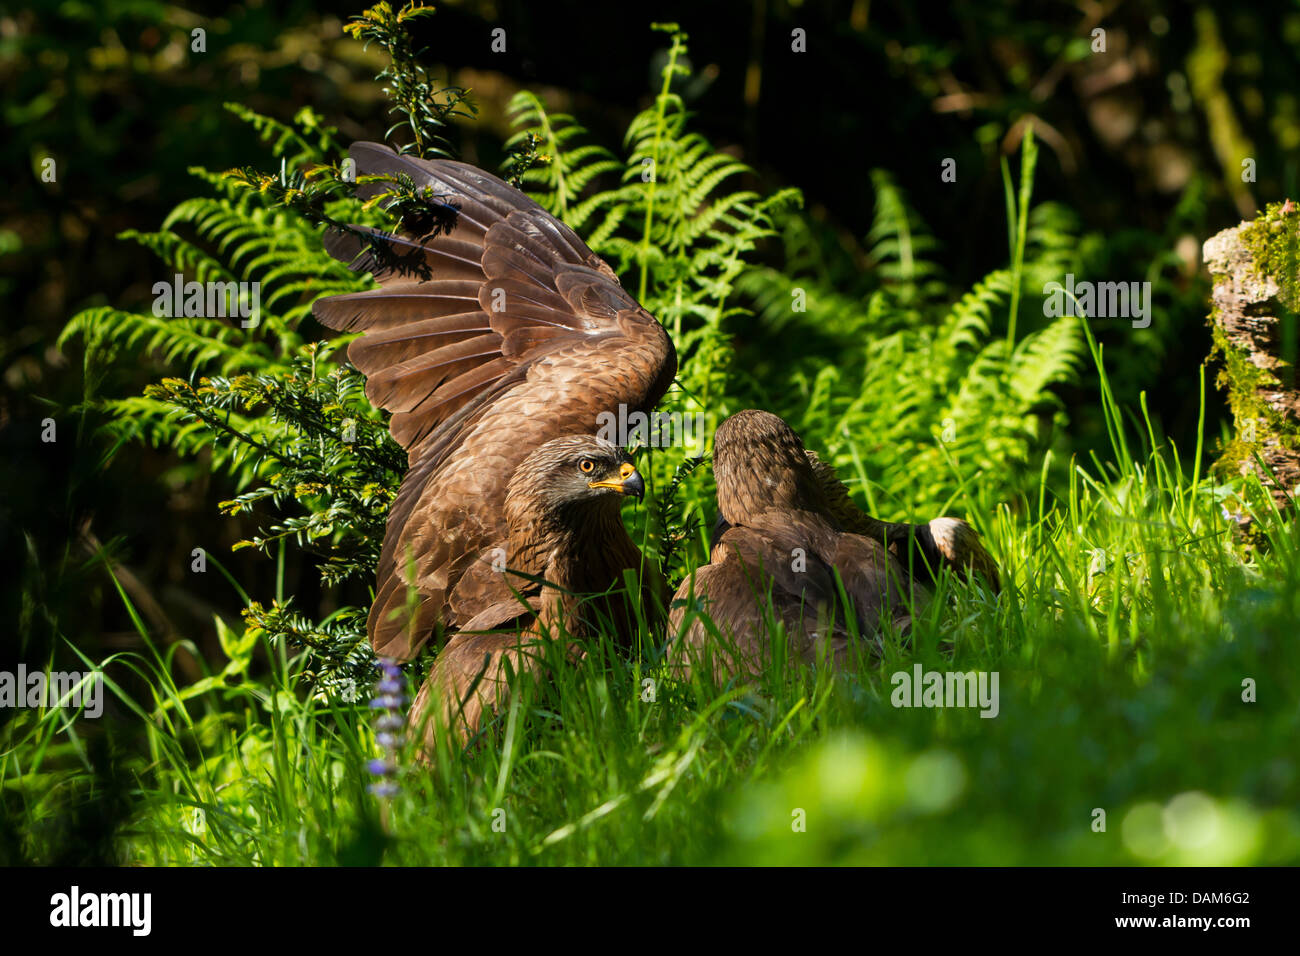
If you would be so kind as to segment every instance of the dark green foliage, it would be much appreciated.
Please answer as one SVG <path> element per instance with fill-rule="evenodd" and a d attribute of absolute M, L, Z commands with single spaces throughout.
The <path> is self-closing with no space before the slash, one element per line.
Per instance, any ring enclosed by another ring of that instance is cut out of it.
<path fill-rule="evenodd" d="M 202 378 L 196 389 L 175 378 L 148 389 L 148 397 L 179 410 L 178 424 L 198 423 L 210 430 L 213 443 L 228 445 L 233 467 L 248 466 L 256 477 L 253 487 L 219 506 L 227 515 L 256 514 L 269 504 L 281 517 L 235 548 L 255 547 L 274 558 L 278 544 L 287 540 L 316 559 L 323 583 L 330 587 L 354 579 L 368 584 L 381 547 L 387 509 L 405 464 L 403 455 L 374 414 L 363 395 L 361 376 L 349 367 L 339 367 L 325 359 L 330 350 L 318 344 L 306 346 L 283 373 Z M 269 611 L 253 600 L 244 615 L 248 626 L 296 649 L 308 649 L 302 663 L 306 673 L 328 688 L 347 687 L 352 695 L 369 680 L 374 661 L 367 640 L 364 611 L 344 607 L 317 625 L 278 601 Z M 299 513 L 284 514 L 291 502 Z"/>
<path fill-rule="evenodd" d="M 687 92 L 696 82 L 683 31 L 669 25 L 654 95 L 611 143 L 525 89 L 511 99 L 506 174 L 582 235 L 672 333 L 682 365 L 662 410 L 707 416 L 706 440 L 724 415 L 752 405 L 779 411 L 845 476 L 859 503 L 889 520 L 964 513 L 979 527 L 1004 569 L 1004 599 L 942 591 L 904 642 L 846 674 L 776 670 L 749 687 L 678 681 L 660 665 L 661 634 L 632 656 L 598 635 L 584 665 L 522 689 L 476 751 L 442 754 L 437 774 L 417 772 L 404 751 L 398 796 L 381 805 L 366 793 L 366 762 L 378 752 L 366 699 L 372 672 L 363 601 L 405 458 L 343 358 L 346 335 L 321 339 L 308 314 L 316 297 L 368 287 L 320 247 L 325 226 L 420 224 L 431 198 L 402 176 L 386 183 L 393 206 L 357 202 L 344 175 L 342 139 L 310 108 L 285 122 L 230 103 L 267 145 L 264 163 L 227 172 L 192 169 L 207 192 L 177 205 L 158 231 L 123 233 L 189 280 L 260 282 L 260 321 L 168 317 L 95 303 L 70 320 L 59 343 L 84 345 L 87 410 L 103 415 L 103 443 L 143 442 L 225 482 L 232 499 L 217 504 L 247 548 L 275 563 L 278 587 L 244 595 L 242 628 L 216 616 L 217 663 L 192 680 L 177 678 L 182 641 L 162 647 L 104 552 L 89 565 L 129 615 L 139 647 L 100 659 L 121 737 L 110 781 L 74 723 L 53 712 L 19 714 L 0 747 L 0 793 L 23 832 L 0 829 L 0 857 L 45 863 L 65 859 L 83 836 L 91 859 L 150 864 L 810 862 L 1288 862 L 1298 857 L 1294 761 L 1283 748 L 1295 735 L 1297 572 L 1296 529 L 1246 488 L 1263 544 L 1244 554 L 1220 505 L 1238 490 L 1213 487 L 1162 447 L 1150 416 L 1142 416 L 1138 453 L 1105 369 L 1151 361 L 1161 340 L 1113 356 L 1078 319 L 1044 319 L 1036 297 L 1044 282 L 1148 256 L 1162 302 L 1195 301 L 1164 246 L 1203 215 L 1192 189 L 1165 236 L 1088 234 L 1064 204 L 1032 204 L 1037 146 L 1025 135 L 1018 174 L 1004 165 L 1006 217 L 984 215 L 995 265 L 972 284 L 951 279 L 953 260 L 892 174 L 880 169 L 844 177 L 875 197 L 875 214 L 857 239 L 839 234 L 792 189 L 766 192 L 755 172 L 694 128 Z M 463 88 L 439 86 L 421 64 L 412 29 L 429 11 L 379 3 L 346 29 L 388 57 L 380 76 L 397 120 L 386 133 L 393 146 L 424 157 L 452 153 L 450 119 L 473 113 Z M 638 540 L 674 584 L 700 563 L 715 515 L 706 446 L 643 449 L 651 504 L 625 513 Z M 889 706 L 890 673 L 916 664 L 1003 674 L 1003 718 L 985 722 L 970 712 L 912 712 Z M 1097 385 L 1081 406 L 1102 435 L 1088 464 L 1069 458 L 1062 390 L 1075 385 L 1087 344 Z M 1189 795 L 1229 838 L 1186 847 L 1156 840 L 1162 812 Z M 321 601 L 286 595 L 279 573 L 294 552 L 319 572 Z M 140 396 L 114 393 L 112 372 L 146 359 L 170 373 Z M 946 70 L 949 52 L 927 43 L 908 48 L 919 72 Z M 1033 28 L 1016 37 L 1073 63 L 1080 52 Z M 1087 811 L 1100 803 L 1112 813 L 1110 836 L 1089 831 Z M 790 807 L 807 808 L 818 824 L 791 840 Z M 1260 704 L 1241 704 L 1242 678 L 1260 680 Z"/>
<path fill-rule="evenodd" d="M 1072 242 L 1060 221 L 1031 214 L 1031 180 L 1021 192 L 1019 215 L 1026 224 L 1027 257 L 1019 270 L 997 269 L 952 303 L 939 266 L 930 258 L 938 244 L 885 172 L 871 174 L 877 197 L 876 215 L 863 250 L 872 267 L 865 277 L 852 256 L 794 218 L 786 224 L 787 267 L 751 270 L 739 284 L 758 304 L 759 325 L 752 363 L 755 399 L 792 420 L 810 446 L 826 454 L 876 514 L 925 516 L 944 511 L 975 478 L 994 501 L 1016 497 L 1038 482 L 1036 460 L 1057 441 L 1066 420 L 1053 388 L 1073 379 L 1083 351 L 1083 334 L 1077 318 L 1061 317 L 1014 342 L 1002 317 L 1013 308 L 1014 294 L 1060 266 L 1060 251 Z M 817 353 L 789 347 L 811 328 L 820 340 L 819 349 L 839 356 L 829 364 Z M 1032 177 L 1031 162 L 1022 174 Z"/>
<path fill-rule="evenodd" d="M 384 90 L 392 104 L 390 111 L 403 117 L 386 131 L 385 139 L 399 151 L 427 158 L 453 155 L 445 133 L 454 118 L 471 118 L 478 112 L 464 88 L 439 85 L 432 79 L 420 61 L 420 51 L 416 49 L 409 28 L 416 19 L 433 16 L 435 10 L 420 3 L 407 2 L 396 12 L 388 2 L 380 2 L 353 19 L 344 27 L 345 32 L 368 45 L 375 43 L 384 49 L 390 64 L 375 78 L 385 84 Z M 405 142 L 393 139 L 400 129 L 410 138 Z"/>
<path fill-rule="evenodd" d="M 633 276 L 639 300 L 672 332 L 680 358 L 679 378 L 662 409 L 705 416 L 705 442 L 723 416 L 748 405 L 767 406 L 789 418 L 814 448 L 837 464 L 866 507 L 891 519 L 942 512 L 980 475 L 986 501 L 1024 494 L 1037 478 L 1032 456 L 1049 447 L 1064 418 L 1051 388 L 1071 376 L 1083 343 L 1076 319 L 1060 319 L 1015 341 L 998 333 L 998 316 L 1027 278 L 1057 267 L 1072 238 L 1060 222 L 1032 211 L 1033 140 L 1029 139 L 1014 220 L 1024 226 L 1011 251 L 1020 268 L 993 272 L 953 304 L 934 256 L 938 243 L 885 172 L 872 173 L 878 207 L 863 250 L 871 266 L 867 272 L 798 213 L 794 189 L 765 197 L 733 185 L 750 171 L 695 132 L 674 84 L 686 75 L 686 34 L 666 24 L 670 43 L 657 96 L 628 126 L 623 159 L 595 142 L 574 116 L 550 114 L 540 97 L 522 91 L 513 101 L 512 173 L 544 206 L 575 228 L 621 273 Z M 153 235 L 132 234 L 174 268 L 198 279 L 261 281 L 265 304 L 258 328 L 215 319 L 174 319 L 102 309 L 75 316 L 63 336 L 83 335 L 94 349 L 147 349 L 190 373 L 195 386 L 171 379 L 139 399 L 107 399 L 113 429 L 192 453 L 211 445 L 214 465 L 235 476 L 241 495 L 222 506 L 229 515 L 269 506 L 279 515 L 247 542 L 265 550 L 290 539 L 316 560 L 325 586 L 365 578 L 382 538 L 383 515 L 402 471 L 400 456 L 333 348 L 308 345 L 298 330 L 316 296 L 366 286 L 320 249 L 319 230 L 358 221 L 393 226 L 436 209 L 406 176 L 385 182 L 392 205 L 358 204 L 342 174 L 336 132 L 308 109 L 287 125 L 232 105 L 232 111 L 254 125 L 280 164 L 279 173 L 194 171 L 221 195 L 182 203 Z M 663 489 L 657 510 L 630 514 L 636 537 L 675 583 L 699 558 L 713 520 L 711 483 L 688 478 L 706 449 L 677 446 L 649 450 L 642 463 L 652 490 Z M 389 52 L 385 89 L 407 119 L 419 153 L 428 153 L 448 116 L 410 110 L 410 95 L 430 82 L 401 35 L 408 18 L 380 4 L 351 26 Z M 317 626 L 299 620 L 271 634 L 310 647 L 313 673 L 350 672 L 359 659 L 351 638 L 303 641 Z M 754 267 L 746 261 L 775 236 L 784 225 L 786 268 Z M 780 340 L 795 323 L 820 337 L 820 349 L 785 348 Z M 732 337 L 744 344 L 756 336 L 759 356 L 734 370 Z M 357 428 L 358 442 L 343 442 L 345 422 Z"/>

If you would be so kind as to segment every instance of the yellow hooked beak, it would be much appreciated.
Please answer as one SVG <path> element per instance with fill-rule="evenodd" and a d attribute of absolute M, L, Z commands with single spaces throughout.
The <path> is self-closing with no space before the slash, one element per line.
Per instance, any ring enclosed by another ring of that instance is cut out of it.
<path fill-rule="evenodd" d="M 612 489 L 624 495 L 635 495 L 639 500 L 643 498 L 645 489 L 644 480 L 631 463 L 625 462 L 619 467 L 618 478 L 592 482 L 588 482 L 591 489 L 602 488 Z"/>

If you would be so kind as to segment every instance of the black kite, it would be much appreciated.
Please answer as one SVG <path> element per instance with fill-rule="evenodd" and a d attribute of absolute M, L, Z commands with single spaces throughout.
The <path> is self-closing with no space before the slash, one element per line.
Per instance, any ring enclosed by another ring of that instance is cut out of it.
<path fill-rule="evenodd" d="M 365 332 L 348 349 L 349 360 L 367 376 L 367 397 L 392 413 L 390 433 L 408 452 L 409 467 L 389 514 L 368 628 L 376 654 L 406 661 L 434 634 L 448 637 L 412 715 L 418 717 L 433 690 L 464 692 L 478 683 L 476 700 L 446 701 L 450 710 L 464 704 L 466 729 L 473 731 L 497 675 L 497 663 L 525 636 L 551 632 L 565 592 L 603 592 L 621 581 L 625 567 L 642 574 L 642 558 L 618 519 L 619 494 L 640 493 L 642 480 L 619 450 L 593 437 L 601 412 L 651 412 L 677 371 L 674 347 L 664 328 L 623 289 L 613 271 L 573 231 L 502 180 L 464 163 L 401 156 L 381 144 L 355 143 L 349 151 L 359 176 L 409 176 L 417 187 L 431 187 L 435 215 L 395 236 L 362 228 L 369 237 L 331 231 L 325 238 L 330 254 L 374 275 L 381 288 L 317 300 L 313 314 L 332 330 Z M 645 573 L 645 598 L 662 600 L 655 572 Z M 365 199 L 392 187 L 368 182 L 356 190 Z M 580 617 L 568 606 L 570 635 L 581 629 Z M 564 591 L 542 588 L 541 577 Z M 503 627 L 514 633 L 482 635 Z"/>
<path fill-rule="evenodd" d="M 909 600 L 946 564 L 962 577 L 978 573 L 994 591 L 1000 586 L 995 564 L 969 525 L 960 519 L 940 518 L 922 526 L 881 522 L 857 510 L 832 468 L 806 449 L 796 433 L 776 414 L 749 409 L 731 416 L 716 429 L 713 454 L 719 514 L 710 560 L 682 584 L 674 598 L 668 634 L 677 638 L 670 655 L 682 671 L 704 663 L 721 682 L 731 675 L 756 677 L 775 648 L 773 627 L 785 631 L 785 652 L 793 660 L 811 661 L 824 656 L 837 667 L 852 659 L 854 637 L 871 644 L 887 619 L 904 631 L 910 626 Z M 708 620 L 695 615 L 680 634 L 692 597 L 699 601 Z"/>

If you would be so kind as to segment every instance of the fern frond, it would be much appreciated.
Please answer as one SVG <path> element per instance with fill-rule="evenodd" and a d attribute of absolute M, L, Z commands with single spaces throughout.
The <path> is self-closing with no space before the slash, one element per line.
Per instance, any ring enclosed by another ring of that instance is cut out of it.
<path fill-rule="evenodd" d="M 602 146 L 590 143 L 571 145 L 574 140 L 585 138 L 589 133 L 569 114 L 549 114 L 542 99 L 529 91 L 519 91 L 510 101 L 507 110 L 516 131 L 505 144 L 507 149 L 515 148 L 531 135 L 539 139 L 548 162 L 523 174 L 523 181 L 541 188 L 529 191 L 543 207 L 575 228 L 581 225 L 586 216 L 576 223 L 568 219 L 569 209 L 598 176 L 621 168 L 613 154 Z"/>
<path fill-rule="evenodd" d="M 315 137 L 310 140 L 291 125 L 259 113 L 237 102 L 226 102 L 224 108 L 251 125 L 258 133 L 261 140 L 269 145 L 271 154 L 278 159 L 283 159 L 289 169 L 297 169 L 304 166 L 323 162 L 342 152 L 335 138 L 338 129 L 323 124 L 323 119 L 309 107 L 304 107 L 295 115 L 294 122 Z"/>

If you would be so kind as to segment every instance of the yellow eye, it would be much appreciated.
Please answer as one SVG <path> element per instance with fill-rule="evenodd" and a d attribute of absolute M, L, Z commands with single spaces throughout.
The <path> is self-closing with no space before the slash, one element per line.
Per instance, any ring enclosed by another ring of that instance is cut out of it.
<path fill-rule="evenodd" d="M 589 459 L 582 459 L 579 464 L 580 470 L 584 473 L 591 473 L 594 469 L 594 462 Z"/>

